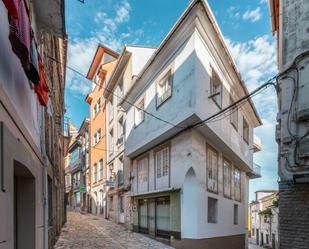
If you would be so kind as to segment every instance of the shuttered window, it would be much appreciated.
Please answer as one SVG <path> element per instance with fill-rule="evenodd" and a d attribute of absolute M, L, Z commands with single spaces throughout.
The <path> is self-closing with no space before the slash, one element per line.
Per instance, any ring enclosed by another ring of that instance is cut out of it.
<path fill-rule="evenodd" d="M 157 152 L 156 153 L 156 166 L 157 178 L 159 178 L 163 176 L 168 176 L 169 174 L 169 170 L 170 166 L 169 163 L 169 148 L 167 147 Z"/>
<path fill-rule="evenodd" d="M 207 186 L 209 191 L 218 193 L 217 192 L 218 190 L 218 154 L 215 150 L 208 146 L 207 151 Z"/>

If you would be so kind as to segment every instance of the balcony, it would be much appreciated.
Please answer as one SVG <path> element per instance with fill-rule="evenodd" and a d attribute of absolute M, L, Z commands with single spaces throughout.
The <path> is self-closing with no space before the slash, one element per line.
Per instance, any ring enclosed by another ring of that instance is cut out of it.
<path fill-rule="evenodd" d="M 254 135 L 253 147 L 253 151 L 254 153 L 258 152 L 262 150 L 262 145 L 261 140 L 258 136 Z"/>
<path fill-rule="evenodd" d="M 252 172 L 249 174 L 250 178 L 250 179 L 254 179 L 261 178 L 262 174 L 261 176 L 261 166 L 255 163 L 254 162 Z"/>
<path fill-rule="evenodd" d="M 117 186 L 119 187 L 123 185 L 124 183 L 124 174 L 123 170 L 119 170 L 117 173 Z"/>

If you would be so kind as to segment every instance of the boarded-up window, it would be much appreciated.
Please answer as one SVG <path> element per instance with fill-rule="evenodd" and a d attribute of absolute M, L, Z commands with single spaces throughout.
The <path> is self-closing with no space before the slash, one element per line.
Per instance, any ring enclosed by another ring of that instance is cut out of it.
<path fill-rule="evenodd" d="M 232 170 L 231 165 L 228 161 L 224 160 L 223 167 L 224 165 L 224 196 L 230 198 L 231 196 L 231 186 Z"/>
<path fill-rule="evenodd" d="M 234 169 L 234 196 L 235 200 L 240 201 L 241 201 L 241 174 L 240 170 L 239 170 L 235 168 Z"/>
<path fill-rule="evenodd" d="M 209 191 L 218 193 L 217 192 L 218 190 L 218 154 L 215 150 L 208 146 L 207 149 L 207 186 Z"/>

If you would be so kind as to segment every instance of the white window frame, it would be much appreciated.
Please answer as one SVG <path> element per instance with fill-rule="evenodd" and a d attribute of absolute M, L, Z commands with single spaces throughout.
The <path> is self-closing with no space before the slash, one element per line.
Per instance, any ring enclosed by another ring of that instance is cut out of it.
<path fill-rule="evenodd" d="M 210 94 L 209 98 L 211 98 L 217 106 L 221 109 L 222 107 L 223 89 L 223 84 L 218 74 L 212 66 L 211 65 L 211 69 L 210 88 Z"/>
<path fill-rule="evenodd" d="M 145 98 L 143 98 L 139 100 L 135 106 L 134 111 L 135 109 L 134 117 L 135 123 L 135 127 L 136 127 L 142 123 L 144 121 L 145 117 L 145 111 L 144 113 L 145 107 Z"/>
<path fill-rule="evenodd" d="M 156 159 L 156 177 L 157 179 L 162 177 L 169 176 L 170 170 L 170 153 L 169 148 L 168 146 L 161 149 L 155 153 Z"/>
<path fill-rule="evenodd" d="M 232 165 L 228 160 L 224 159 L 223 162 L 223 189 L 224 197 L 231 198 L 232 188 Z M 229 189 L 225 189 L 228 187 L 229 185 Z"/>
<path fill-rule="evenodd" d="M 172 69 L 169 69 L 159 81 L 157 82 L 156 87 L 156 105 L 157 109 L 159 107 L 170 98 L 171 98 L 172 94 L 173 84 L 173 78 Z"/>
<path fill-rule="evenodd" d="M 207 143 L 206 148 L 207 161 L 206 159 L 207 166 L 207 189 L 209 192 L 218 193 L 218 179 L 219 157 L 219 153 L 209 145 Z M 216 156 L 216 158 L 212 158 L 214 157 L 212 156 Z"/>
<path fill-rule="evenodd" d="M 243 117 L 243 138 L 246 143 L 249 144 L 250 128 L 249 124 L 246 119 L 247 118 Z"/>
<path fill-rule="evenodd" d="M 238 107 L 236 106 L 232 108 L 231 107 L 230 116 L 230 122 L 232 125 L 236 130 L 237 132 L 238 128 Z M 231 94 L 230 97 L 230 105 L 231 105 L 236 102 L 235 101 Z"/>
<path fill-rule="evenodd" d="M 234 198 L 235 200 L 240 202 L 241 200 L 241 171 L 238 169 L 234 167 L 233 173 L 234 189 Z M 238 193 L 237 191 L 238 189 Z"/>

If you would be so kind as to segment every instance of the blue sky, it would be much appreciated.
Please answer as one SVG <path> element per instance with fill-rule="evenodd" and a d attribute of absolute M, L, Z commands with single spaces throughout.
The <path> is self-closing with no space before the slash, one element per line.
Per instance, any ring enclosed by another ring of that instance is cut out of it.
<path fill-rule="evenodd" d="M 86 75 L 98 43 L 99 41 L 119 52 L 124 44 L 134 44 L 158 46 L 164 38 L 189 3 L 190 0 L 85 0 L 84 5 L 77 0 L 66 0 L 66 24 L 69 37 L 68 64 Z M 276 73 L 276 40 L 271 36 L 267 0 L 209 0 L 210 5 L 237 64 L 249 90 L 252 90 Z M 262 140 L 263 151 L 255 154 L 255 162 L 262 166 L 262 178 L 250 181 L 250 201 L 254 198 L 254 192 L 258 189 L 277 189 L 277 147 L 274 137 L 274 131 L 277 106 L 275 93 L 272 88 L 253 98 L 264 125 L 254 131 Z M 91 87 L 91 83 L 67 70 L 66 93 L 67 115 L 78 127 L 89 112 L 88 107 L 84 99 Z"/>

